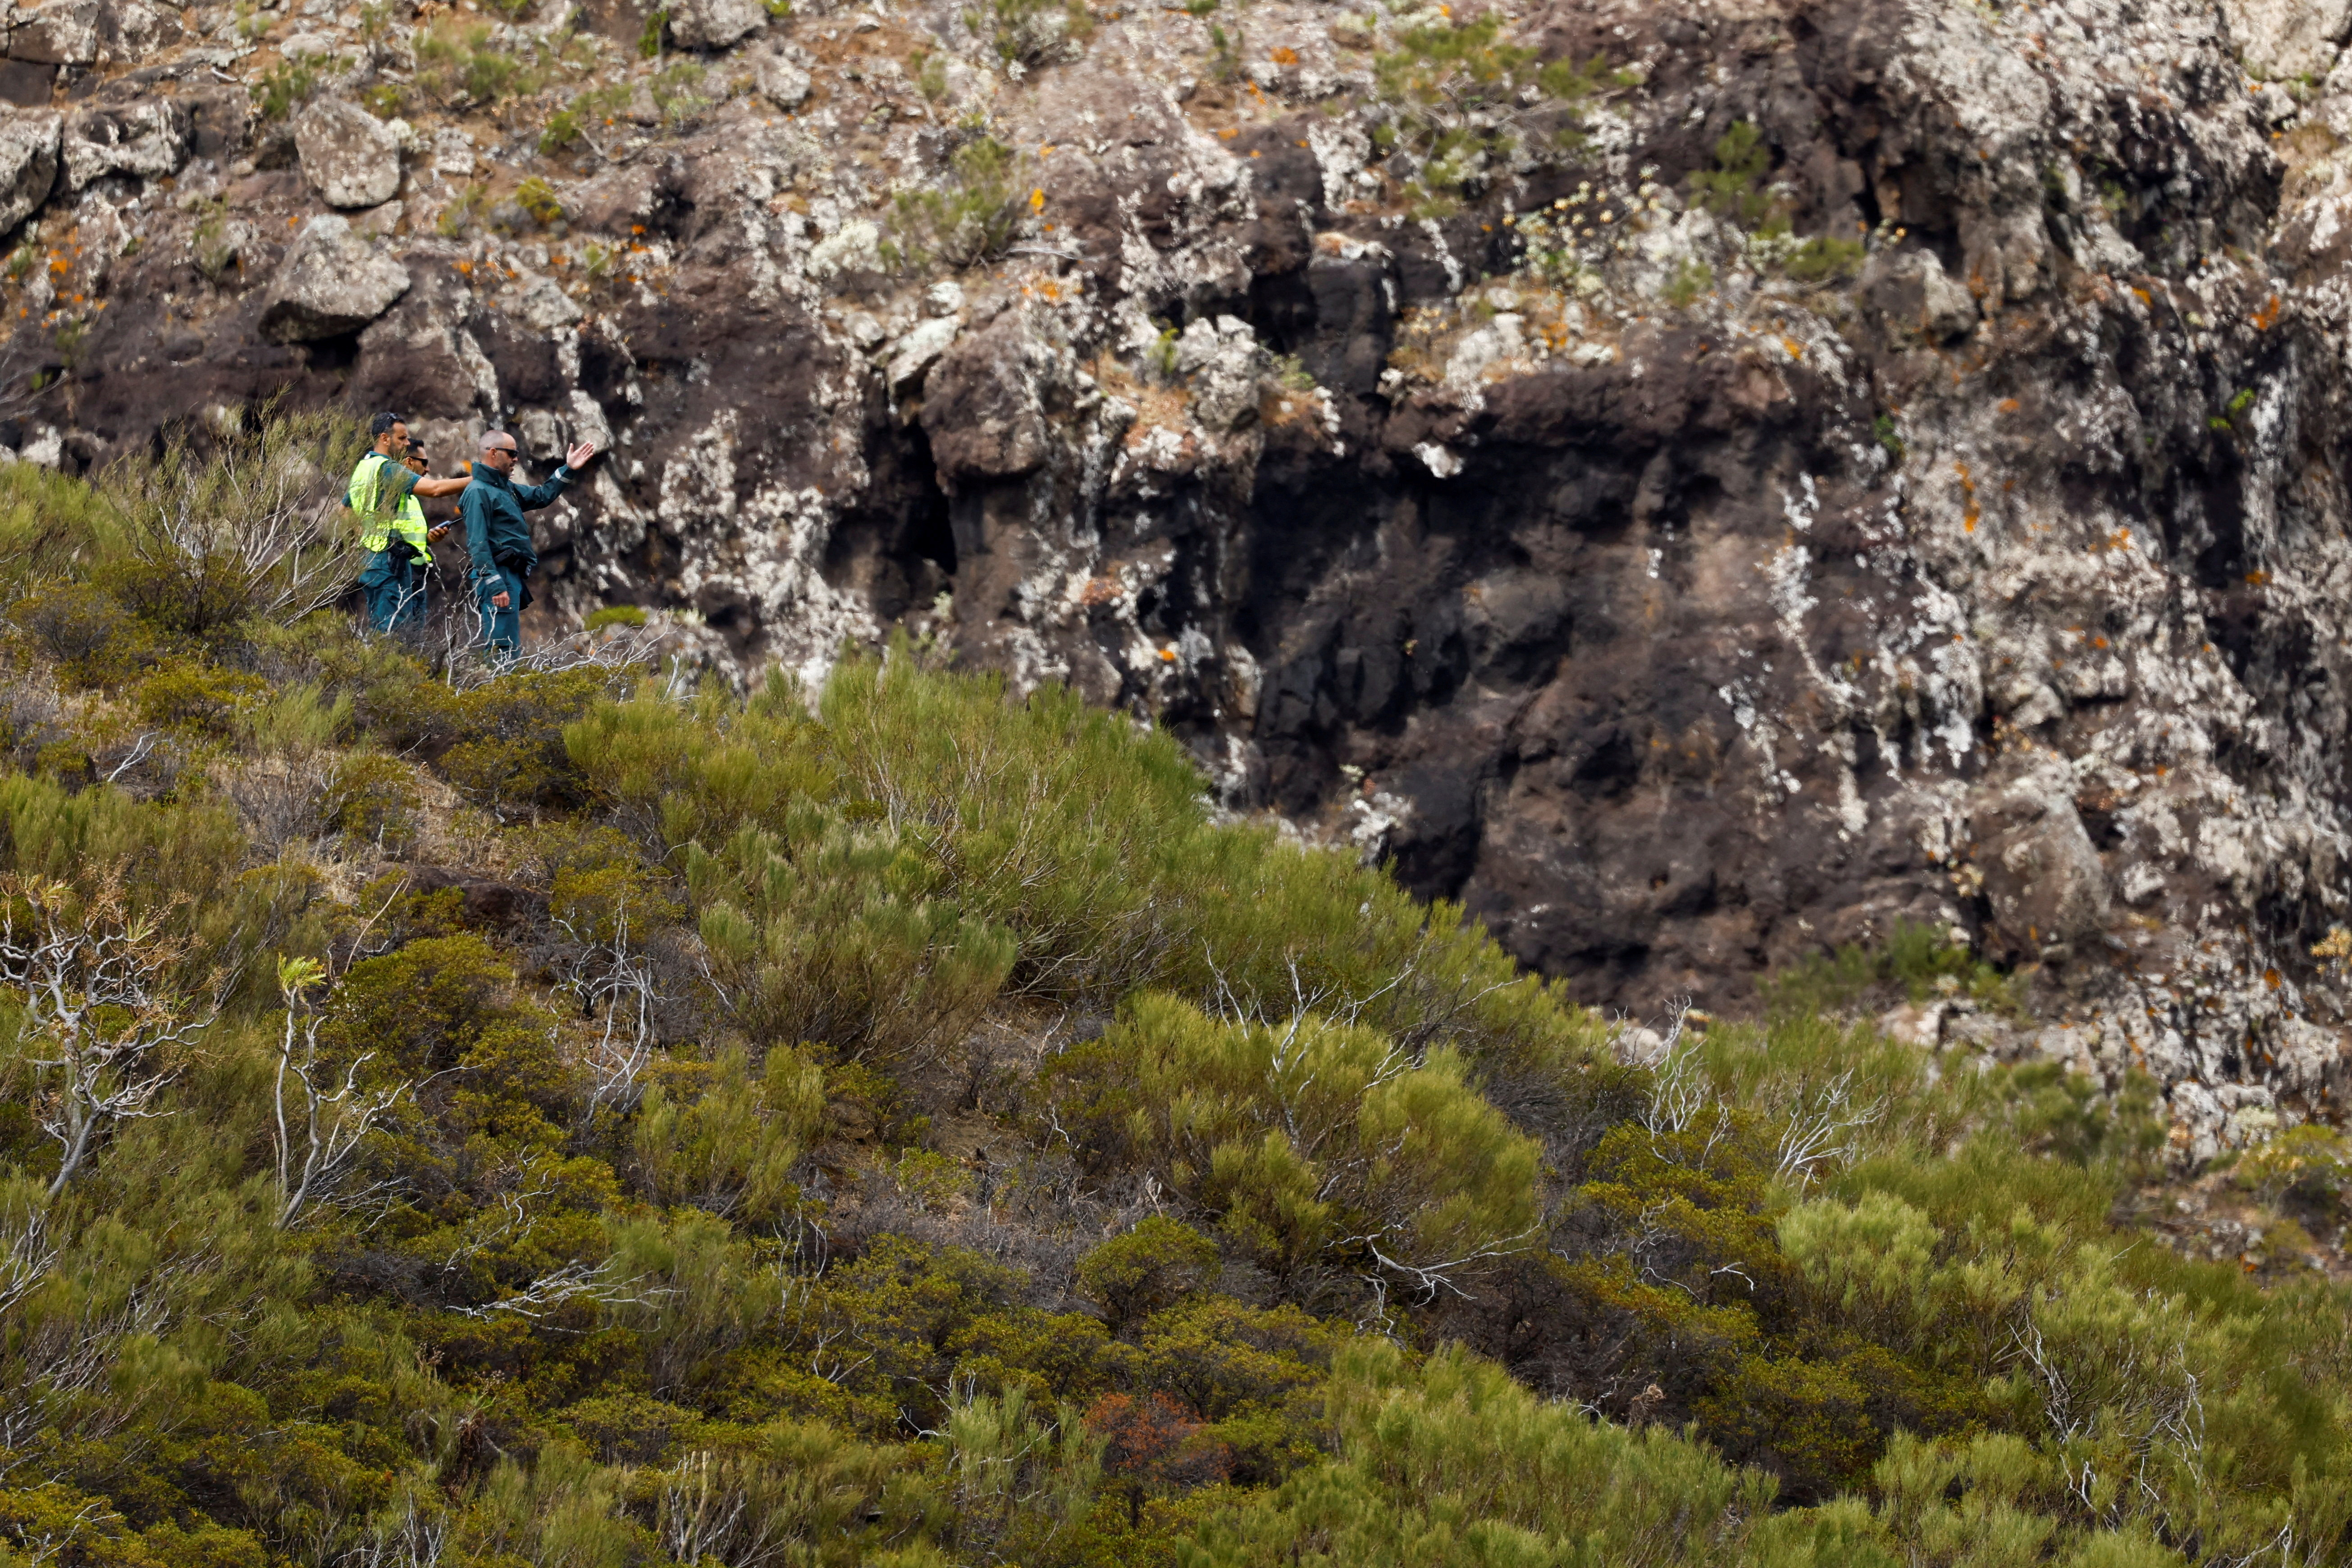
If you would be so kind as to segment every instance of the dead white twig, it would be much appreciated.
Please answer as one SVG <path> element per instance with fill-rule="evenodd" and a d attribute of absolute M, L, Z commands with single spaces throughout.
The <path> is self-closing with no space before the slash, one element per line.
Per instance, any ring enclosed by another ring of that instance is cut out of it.
<path fill-rule="evenodd" d="M 193 999 L 174 989 L 171 973 L 188 954 L 184 940 L 166 932 L 161 913 L 132 914 L 118 880 L 109 876 L 89 897 L 78 901 L 64 883 L 14 878 L 0 883 L 0 979 L 21 998 L 20 1033 L 48 1052 L 26 1059 L 37 1074 L 36 1121 L 61 1150 L 59 1168 L 47 1191 L 53 1198 L 79 1173 L 104 1133 L 121 1121 L 163 1114 L 152 1103 L 178 1073 L 173 1057 L 194 1043 L 219 1015 L 224 982 L 216 972 L 210 998 Z"/>

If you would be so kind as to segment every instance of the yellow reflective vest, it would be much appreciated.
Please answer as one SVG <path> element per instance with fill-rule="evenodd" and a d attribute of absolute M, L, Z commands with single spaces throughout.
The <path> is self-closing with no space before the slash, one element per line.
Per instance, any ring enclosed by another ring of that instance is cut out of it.
<path fill-rule="evenodd" d="M 395 537 L 409 545 L 419 561 L 430 559 L 426 519 L 413 490 L 403 491 L 395 507 L 385 508 L 383 499 L 386 487 L 394 482 L 389 469 L 404 475 L 408 471 L 383 455 L 372 451 L 362 455 L 354 469 L 347 490 L 346 504 L 365 519 L 361 546 L 371 551 L 385 551 Z"/>

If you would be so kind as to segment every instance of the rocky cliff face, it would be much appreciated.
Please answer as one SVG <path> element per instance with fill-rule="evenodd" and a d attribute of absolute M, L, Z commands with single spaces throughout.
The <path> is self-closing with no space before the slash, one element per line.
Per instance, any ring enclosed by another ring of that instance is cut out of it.
<path fill-rule="evenodd" d="M 1059 678 L 1187 735 L 1228 799 L 1388 857 L 1417 890 L 1462 898 L 1523 958 L 1592 1000 L 1646 1011 L 1675 992 L 1738 1008 L 1760 967 L 1921 920 L 2032 970 L 2050 1026 L 2032 1036 L 1937 1005 L 1902 1026 L 2163 1080 L 2183 1155 L 2200 1155 L 2331 1103 L 2344 992 L 2308 949 L 2346 915 L 2352 302 L 2351 8 L 2342 0 L 1586 0 L 1391 8 L 1272 0 L 1124 10 L 1035 0 L 765 8 L 748 0 L 519 0 L 516 11 L 51 0 L 8 14 L 0 164 L 16 370 L 55 378 L 1 434 L 23 459 L 86 466 L 140 448 L 165 425 L 272 395 L 402 408 L 445 457 L 503 423 L 544 463 L 570 438 L 611 444 L 591 481 L 543 517 L 543 612 L 562 623 L 614 601 L 679 612 L 682 636 L 731 666 L 820 673 L 843 643 L 903 626 L 1028 682 Z"/>

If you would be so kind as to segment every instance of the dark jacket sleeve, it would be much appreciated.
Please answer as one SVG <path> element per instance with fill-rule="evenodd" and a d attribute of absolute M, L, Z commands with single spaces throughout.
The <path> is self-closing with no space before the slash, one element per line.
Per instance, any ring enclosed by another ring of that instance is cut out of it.
<path fill-rule="evenodd" d="M 491 492 L 488 486 L 473 485 L 461 493 L 460 510 L 472 575 L 478 577 L 492 570 L 493 559 L 489 537 Z"/>
<path fill-rule="evenodd" d="M 528 487 L 517 486 L 514 491 L 517 501 L 525 511 L 548 506 L 562 494 L 574 475 L 568 465 L 559 465 L 552 476 L 541 485 Z"/>

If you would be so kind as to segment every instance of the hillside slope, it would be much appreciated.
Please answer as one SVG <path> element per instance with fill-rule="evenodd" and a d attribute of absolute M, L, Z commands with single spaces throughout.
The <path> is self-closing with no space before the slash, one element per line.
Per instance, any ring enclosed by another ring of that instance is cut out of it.
<path fill-rule="evenodd" d="M 1339 1563 L 2340 1563 L 2352 1552 L 2352 1310 L 2341 1239 L 2352 1142 L 2310 1124 L 2194 1182 L 2169 1178 L 2155 1083 L 1895 1040 L 1845 1017 L 1894 1002 L 2014 1010 L 2017 985 L 1925 927 L 1780 977 L 1762 1023 L 1637 1029 L 1580 1009 L 1465 920 L 1338 852 L 1219 816 L 1179 742 L 1048 685 L 1020 696 L 904 639 L 805 691 L 778 669 L 747 699 L 615 622 L 497 670 L 446 642 L 363 636 L 331 603 L 352 521 L 333 504 L 357 438 L 310 417 L 214 436 L 216 456 L 115 470 L 99 488 L 19 464 L 0 485 L 0 1553 L 63 1568 L 378 1564 L 562 1568 Z"/>
<path fill-rule="evenodd" d="M 614 459 L 544 524 L 548 630 L 618 601 L 698 614 L 710 654 L 744 674 L 774 658 L 815 682 L 842 647 L 903 626 L 1027 685 L 1048 678 L 1168 724 L 1208 767 L 1221 800 L 1393 859 L 1415 891 L 1464 899 L 1514 956 L 1598 1004 L 1746 1007 L 1754 972 L 1909 922 L 1945 922 L 2000 962 L 2036 967 L 2042 1052 L 2189 1084 L 2182 1136 L 2205 1149 L 2337 1092 L 2341 998 L 2307 950 L 2345 917 L 2343 352 L 2343 90 L 2331 9 L 2253 0 L 1958 5 L 1939 0 L 1578 0 L 1510 9 L 1219 5 L 588 4 L 234 7 L 64 0 L 9 14 L 5 214 L 26 225 L 7 271 L 18 387 L 49 377 L 1 433 L 34 459 L 87 468 L 192 413 L 268 396 L 404 408 L 446 462 L 487 423 L 511 423 L 541 461 L 570 438 L 611 439 Z"/>

